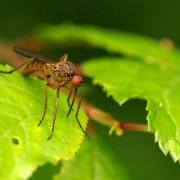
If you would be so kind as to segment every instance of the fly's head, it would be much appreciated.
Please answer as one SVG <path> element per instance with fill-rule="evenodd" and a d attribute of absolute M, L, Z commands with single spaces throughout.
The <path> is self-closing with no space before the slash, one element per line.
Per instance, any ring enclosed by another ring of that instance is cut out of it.
<path fill-rule="evenodd" d="M 53 88 L 61 87 L 72 88 L 70 87 L 78 88 L 81 86 L 84 81 L 83 80 L 82 76 L 80 75 L 79 74 L 74 64 L 70 61 L 66 60 L 67 61 L 61 60 L 60 62 L 53 64 L 46 64 L 46 66 L 44 66 L 44 72 L 45 78 L 47 82 L 47 85 Z"/>
<path fill-rule="evenodd" d="M 82 77 L 83 76 L 80 76 L 77 70 L 77 69 L 74 64 L 70 61 L 65 61 L 65 62 L 63 61 L 61 65 L 63 73 L 64 73 L 64 76 L 67 81 L 67 84 L 69 84 L 73 87 L 75 88 L 79 88 L 83 83 L 84 81 Z"/>

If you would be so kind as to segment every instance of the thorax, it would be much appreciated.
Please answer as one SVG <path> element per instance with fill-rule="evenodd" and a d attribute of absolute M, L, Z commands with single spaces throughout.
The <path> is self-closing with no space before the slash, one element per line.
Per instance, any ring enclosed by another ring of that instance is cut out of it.
<path fill-rule="evenodd" d="M 44 79 L 47 81 L 47 85 L 52 88 L 62 87 L 65 86 L 69 86 L 69 84 L 72 78 L 76 73 L 76 70 L 74 64 L 69 61 L 65 61 L 67 62 L 61 62 L 54 64 L 47 63 L 43 68 Z"/>

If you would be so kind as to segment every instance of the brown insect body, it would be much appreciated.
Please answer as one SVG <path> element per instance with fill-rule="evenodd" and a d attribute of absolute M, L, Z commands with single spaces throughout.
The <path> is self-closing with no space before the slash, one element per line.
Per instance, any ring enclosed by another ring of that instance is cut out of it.
<path fill-rule="evenodd" d="M 57 63 L 51 64 L 53 63 L 46 63 L 42 61 L 34 59 L 32 62 L 25 66 L 24 69 L 25 74 L 29 74 L 33 72 L 39 72 L 39 76 L 45 80 L 46 80 L 48 86 L 54 89 L 56 89 L 59 87 L 65 87 L 69 88 L 72 86 L 71 83 L 70 83 L 73 77 L 73 76 L 78 75 L 76 71 L 75 65 L 71 62 L 66 60 L 66 59 L 64 60 L 61 59 L 61 61 Z M 64 56 L 67 58 L 66 55 Z"/>
<path fill-rule="evenodd" d="M 56 89 L 60 86 L 61 87 L 65 87 L 69 88 L 71 87 L 71 83 L 70 83 L 73 77 L 73 76 L 77 74 L 76 71 L 74 64 L 68 61 L 64 62 L 62 61 L 56 64 L 46 64 L 43 68 L 42 70 L 44 75 L 44 79 L 47 81 L 47 85 L 52 88 Z"/>
<path fill-rule="evenodd" d="M 48 136 L 48 140 L 51 139 L 54 129 L 58 105 L 59 95 L 60 89 L 63 87 L 70 89 L 70 93 L 68 98 L 67 101 L 69 106 L 69 110 L 67 116 L 68 117 L 72 109 L 76 96 L 78 88 L 80 87 L 83 82 L 82 76 L 78 75 L 75 65 L 72 62 L 68 61 L 67 55 L 62 56 L 59 62 L 57 63 L 51 63 L 47 62 L 49 59 L 40 55 L 21 48 L 14 48 L 15 52 L 28 58 L 30 58 L 31 59 L 15 69 L 8 71 L 0 71 L 0 73 L 9 74 L 10 74 L 21 68 L 23 68 L 23 73 L 27 75 L 29 74 L 36 73 L 47 82 L 45 84 L 51 88 L 58 90 L 56 92 L 56 100 L 54 108 L 54 114 L 51 133 L 49 137 Z M 47 108 L 47 99 L 48 101 L 47 92 L 47 87 L 45 93 L 45 98 L 44 111 L 41 119 L 37 126 L 39 126 L 42 122 L 45 116 Z M 81 101 L 80 99 L 78 106 L 78 108 L 76 114 L 76 119 L 80 127 L 86 136 L 88 136 L 83 128 L 80 123 L 78 116 Z M 70 105 L 70 98 L 72 94 L 73 91 L 74 93 L 72 102 Z"/>

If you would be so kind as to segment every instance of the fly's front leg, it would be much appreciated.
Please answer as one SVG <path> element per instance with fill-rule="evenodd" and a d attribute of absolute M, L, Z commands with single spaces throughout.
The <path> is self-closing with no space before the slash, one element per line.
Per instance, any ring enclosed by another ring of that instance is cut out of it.
<path fill-rule="evenodd" d="M 78 124 L 80 128 L 85 135 L 89 140 L 91 139 L 87 133 L 82 126 L 79 120 L 78 116 L 81 104 L 82 100 L 81 97 L 79 100 L 77 109 L 76 114 L 75 116 Z"/>
<path fill-rule="evenodd" d="M 7 71 L 0 70 L 0 73 L 7 74 L 11 74 L 16 71 L 27 65 L 32 63 L 33 61 L 33 59 L 30 60 L 24 63 L 18 67 L 11 70 Z"/>
<path fill-rule="evenodd" d="M 52 126 L 51 132 L 48 138 L 46 139 L 49 140 L 52 138 L 52 137 L 54 130 L 56 118 L 57 112 L 58 107 L 59 95 L 60 88 L 58 88 L 56 93 L 56 97 L 54 109 L 54 114 Z"/>
<path fill-rule="evenodd" d="M 46 114 L 47 109 L 48 95 L 47 91 L 48 87 L 46 84 L 45 91 L 45 96 L 44 109 L 42 117 L 38 124 L 38 126 L 40 126 Z"/>
<path fill-rule="evenodd" d="M 70 99 L 73 91 L 71 90 L 70 89 L 69 94 L 67 99 L 67 103 L 70 109 L 71 104 L 70 106 Z"/>
<path fill-rule="evenodd" d="M 69 116 L 75 101 L 76 96 L 78 88 L 75 88 L 74 93 L 73 99 L 71 105 L 70 104 L 69 110 L 67 114 L 67 118 Z"/>

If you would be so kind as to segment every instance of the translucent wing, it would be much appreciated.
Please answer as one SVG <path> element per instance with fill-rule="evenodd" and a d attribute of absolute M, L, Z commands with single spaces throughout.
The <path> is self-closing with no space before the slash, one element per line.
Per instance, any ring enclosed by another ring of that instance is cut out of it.
<path fill-rule="evenodd" d="M 17 47 L 15 47 L 13 48 L 14 52 L 15 52 L 25 57 L 34 59 L 46 62 L 51 62 L 53 61 L 49 58 L 45 57 L 44 56 L 29 50 L 23 48 Z"/>

